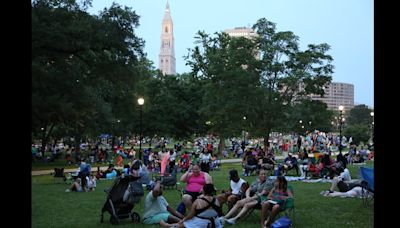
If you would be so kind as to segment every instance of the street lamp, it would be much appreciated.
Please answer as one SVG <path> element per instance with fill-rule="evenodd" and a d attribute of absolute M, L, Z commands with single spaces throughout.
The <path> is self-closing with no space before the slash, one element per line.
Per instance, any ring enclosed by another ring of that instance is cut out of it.
<path fill-rule="evenodd" d="M 374 144 L 374 112 L 371 112 L 370 114 L 372 118 L 371 131 L 372 144 Z"/>
<path fill-rule="evenodd" d="M 139 141 L 140 139 L 139 146 L 139 160 L 143 159 L 142 158 L 141 146 L 142 140 L 142 107 L 144 103 L 144 99 L 143 98 L 139 98 L 138 101 L 138 103 L 140 107 L 140 134 Z"/>
<path fill-rule="evenodd" d="M 344 118 L 342 118 L 343 110 L 344 110 L 344 106 L 340 105 L 339 108 L 339 138 L 340 136 L 339 141 L 339 151 L 341 154 L 342 150 L 342 121 L 344 121 Z"/>
<path fill-rule="evenodd" d="M 245 131 L 243 128 L 243 142 L 245 146 Z M 244 122 L 247 118 L 245 115 L 243 118 Z M 243 148 L 243 150 L 244 150 L 244 149 Z"/>

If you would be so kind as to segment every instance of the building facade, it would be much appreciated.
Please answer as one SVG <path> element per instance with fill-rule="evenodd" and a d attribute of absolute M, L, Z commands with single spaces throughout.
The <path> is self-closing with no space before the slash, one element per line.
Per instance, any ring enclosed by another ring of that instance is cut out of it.
<path fill-rule="evenodd" d="M 335 110 L 337 111 L 339 106 L 342 105 L 344 106 L 344 111 L 348 111 L 354 107 L 354 84 L 336 82 L 332 82 L 327 86 L 326 86 L 324 90 L 325 92 L 324 97 L 320 97 L 320 95 L 310 95 L 311 99 L 321 101 L 327 104 L 329 110 Z"/>
<path fill-rule="evenodd" d="M 244 27 L 237 27 L 233 29 L 227 29 L 223 31 L 229 35 L 229 36 L 234 37 L 245 37 L 250 39 L 257 36 L 253 29 Z"/>
<path fill-rule="evenodd" d="M 228 29 L 224 30 L 224 33 L 227 33 L 229 36 L 234 37 L 244 37 L 248 39 L 253 39 L 259 35 L 251 28 L 243 27 L 236 27 L 233 29 Z M 260 53 L 256 51 L 255 52 L 255 57 L 256 59 L 260 59 Z"/>
<path fill-rule="evenodd" d="M 161 40 L 161 44 L 159 58 L 159 68 L 164 75 L 168 74 L 171 75 L 175 75 L 176 73 L 176 63 L 174 47 L 173 24 L 172 17 L 171 19 L 170 9 L 168 1 L 167 2 L 165 12 L 162 23 L 162 28 L 160 40 Z"/>

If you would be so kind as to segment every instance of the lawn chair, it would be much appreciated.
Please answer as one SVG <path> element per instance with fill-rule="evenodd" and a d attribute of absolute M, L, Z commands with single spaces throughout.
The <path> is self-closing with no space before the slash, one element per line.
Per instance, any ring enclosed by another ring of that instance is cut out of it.
<path fill-rule="evenodd" d="M 292 218 L 292 222 L 294 223 L 295 219 L 295 215 L 294 198 L 294 193 L 293 188 L 292 186 L 288 186 L 288 190 L 292 192 L 293 197 L 290 197 L 286 199 L 284 211 L 285 216 Z"/>
<path fill-rule="evenodd" d="M 363 205 L 367 207 L 368 207 L 371 202 L 374 198 L 374 168 L 360 167 L 360 175 L 362 180 L 361 185 L 362 189 L 362 193 Z"/>
<path fill-rule="evenodd" d="M 63 180 L 61 181 L 66 181 L 67 178 L 66 177 L 64 173 L 64 168 L 54 168 L 54 176 L 53 174 L 54 179 L 54 183 L 58 182 L 61 183 L 58 181 Z"/>

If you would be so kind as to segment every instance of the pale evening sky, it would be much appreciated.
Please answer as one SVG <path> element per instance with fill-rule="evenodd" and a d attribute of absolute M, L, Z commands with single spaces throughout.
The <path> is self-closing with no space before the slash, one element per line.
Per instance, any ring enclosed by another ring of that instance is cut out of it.
<path fill-rule="evenodd" d="M 335 67 L 332 79 L 333 82 L 353 83 L 355 92 L 355 104 L 364 104 L 374 107 L 374 61 L 373 28 L 374 18 L 373 0 L 226 0 L 169 0 L 171 15 L 174 25 L 174 31 L 176 66 L 176 73 L 190 72 L 190 68 L 186 66 L 184 58 L 188 53 L 187 49 L 194 47 L 194 37 L 198 30 L 202 30 L 209 34 L 237 27 L 250 27 L 259 19 L 264 17 L 277 24 L 277 31 L 291 31 L 299 37 L 299 43 L 302 51 L 310 44 L 328 43 L 332 49 L 328 52 L 334 59 L 333 63 Z M 101 10 L 115 2 L 121 5 L 131 7 L 140 17 L 139 21 L 140 25 L 134 32 L 145 41 L 144 51 L 157 69 L 160 44 L 161 25 L 167 0 L 93 0 L 93 7 L 88 10 L 92 14 L 97 14 Z"/>

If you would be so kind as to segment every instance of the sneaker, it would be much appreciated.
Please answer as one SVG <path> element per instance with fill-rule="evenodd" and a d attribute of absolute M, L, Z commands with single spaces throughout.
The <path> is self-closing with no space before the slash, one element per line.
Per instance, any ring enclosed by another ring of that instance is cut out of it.
<path fill-rule="evenodd" d="M 236 221 L 234 220 L 236 219 L 230 218 L 232 219 L 228 219 L 225 221 L 229 224 L 234 225 Z"/>
<path fill-rule="evenodd" d="M 221 225 L 223 226 L 225 223 L 225 217 L 224 216 L 220 218 Z"/>
<path fill-rule="evenodd" d="M 70 192 L 70 189 L 66 189 L 65 192 Z"/>

